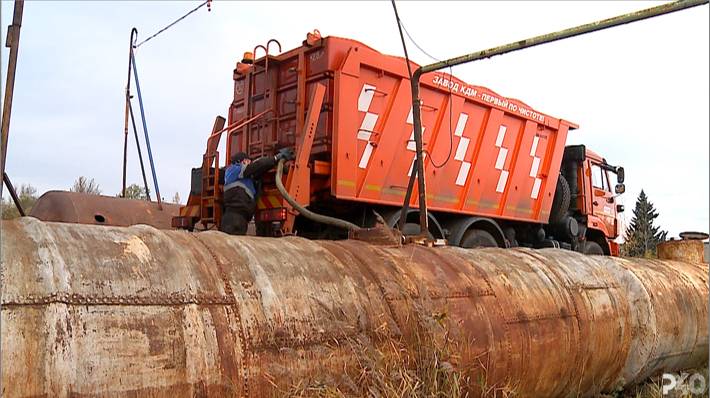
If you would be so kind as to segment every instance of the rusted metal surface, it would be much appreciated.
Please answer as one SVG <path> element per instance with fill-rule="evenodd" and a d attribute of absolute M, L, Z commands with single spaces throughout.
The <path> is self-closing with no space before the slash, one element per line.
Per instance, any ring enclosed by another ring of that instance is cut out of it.
<path fill-rule="evenodd" d="M 702 240 L 690 239 L 683 239 L 681 240 L 671 240 L 660 243 L 657 247 L 657 254 L 659 259 L 666 260 L 674 260 L 695 263 L 701 263 L 705 262 L 704 253 L 704 245 Z"/>
<path fill-rule="evenodd" d="M 234 237 L 218 232 L 161 231 L 144 225 L 126 228 L 41 222 L 30 217 L 2 224 L 2 362 L 2 379 L 6 397 L 39 396 L 152 396 L 156 397 L 219 396 L 279 396 L 298 383 L 331 383 L 347 386 L 347 374 L 357 384 L 357 351 L 347 341 L 365 341 L 384 353 L 398 340 L 408 348 L 417 344 L 418 327 L 435 337 L 452 339 L 452 366 L 469 376 L 471 395 L 480 395 L 480 379 L 488 386 L 512 385 L 520 396 L 590 396 L 642 380 L 655 373 L 695 367 L 708 361 L 707 264 L 588 256 L 561 250 L 428 248 L 419 246 L 373 245 L 352 240 L 319 242 L 295 238 Z"/>
<path fill-rule="evenodd" d="M 157 203 L 151 201 L 130 199 L 63 191 L 48 191 L 39 198 L 33 206 L 29 215 L 44 221 L 115 226 L 128 226 L 140 224 L 145 224 L 161 229 L 171 229 L 171 219 L 179 214 L 180 205 L 163 203 L 161 209 Z"/>

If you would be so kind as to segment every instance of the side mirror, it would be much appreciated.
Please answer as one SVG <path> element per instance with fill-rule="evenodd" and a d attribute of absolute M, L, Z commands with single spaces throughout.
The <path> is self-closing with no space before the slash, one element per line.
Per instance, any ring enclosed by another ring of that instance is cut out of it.
<path fill-rule="evenodd" d="M 622 184 L 624 182 L 625 178 L 625 171 L 623 167 L 618 167 L 616 168 L 617 180 L 619 184 Z"/>
<path fill-rule="evenodd" d="M 622 183 L 617 183 L 615 187 L 615 193 L 618 194 L 623 194 L 625 191 L 625 185 Z"/>

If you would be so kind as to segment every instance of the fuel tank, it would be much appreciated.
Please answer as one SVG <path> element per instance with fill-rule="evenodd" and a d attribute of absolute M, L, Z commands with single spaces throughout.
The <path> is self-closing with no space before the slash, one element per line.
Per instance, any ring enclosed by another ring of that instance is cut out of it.
<path fill-rule="evenodd" d="M 389 246 L 356 241 L 311 241 L 296 237 L 278 238 L 236 237 L 217 232 L 166 231 L 147 226 L 118 227 L 45 222 L 27 217 L 2 224 L 2 389 L 4 397 L 133 396 L 171 397 L 216 396 L 281 396 L 296 386 L 333 385 L 344 391 L 367 382 L 363 354 L 371 350 L 396 361 L 426 349 L 426 344 L 444 344 L 438 364 L 461 373 L 463 388 L 474 397 L 505 386 L 526 397 L 589 396 L 639 382 L 654 374 L 702 366 L 708 362 L 708 291 L 707 264 L 665 260 L 649 260 L 591 256 L 555 249 L 464 249 L 455 247 Z"/>

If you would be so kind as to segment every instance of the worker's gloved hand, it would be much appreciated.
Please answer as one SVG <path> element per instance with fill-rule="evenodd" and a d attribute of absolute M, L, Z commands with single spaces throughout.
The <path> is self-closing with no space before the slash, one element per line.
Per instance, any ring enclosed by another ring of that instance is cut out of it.
<path fill-rule="evenodd" d="M 283 159 L 287 161 L 290 160 L 294 160 L 295 158 L 295 153 L 293 149 L 291 148 L 282 148 L 275 157 L 276 161 Z"/>

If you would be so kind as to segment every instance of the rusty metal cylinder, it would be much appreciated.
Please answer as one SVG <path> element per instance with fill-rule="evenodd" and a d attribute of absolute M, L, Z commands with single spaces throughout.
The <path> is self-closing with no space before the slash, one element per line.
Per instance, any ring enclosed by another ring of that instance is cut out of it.
<path fill-rule="evenodd" d="M 150 201 L 64 191 L 47 191 L 34 204 L 29 215 L 38 219 L 46 221 L 115 226 L 128 226 L 140 224 L 145 224 L 161 229 L 171 229 L 172 218 L 179 215 L 180 206 L 176 204 L 164 203 L 160 204 Z"/>
<path fill-rule="evenodd" d="M 446 344 L 441 359 L 463 375 L 463 387 L 475 397 L 495 388 L 509 388 L 521 396 L 589 396 L 641 381 L 654 374 L 701 366 L 708 362 L 707 264 L 588 256 L 561 250 L 428 248 L 419 246 L 379 246 L 357 241 L 310 241 L 298 238 L 232 237 L 219 232 L 194 233 L 159 230 L 148 226 L 114 227 L 42 222 L 30 217 L 2 224 L 2 387 L 4 396 L 150 396 L 155 397 L 220 396 L 280 396 L 295 386 L 332 384 L 343 390 L 366 381 L 361 380 L 364 344 L 393 359 L 430 341 Z"/>
<path fill-rule="evenodd" d="M 694 263 L 700 263 L 704 262 L 704 245 L 702 240 L 692 239 L 683 239 L 681 240 L 670 240 L 659 243 L 657 247 L 658 258 L 664 260 L 675 260 Z"/>

